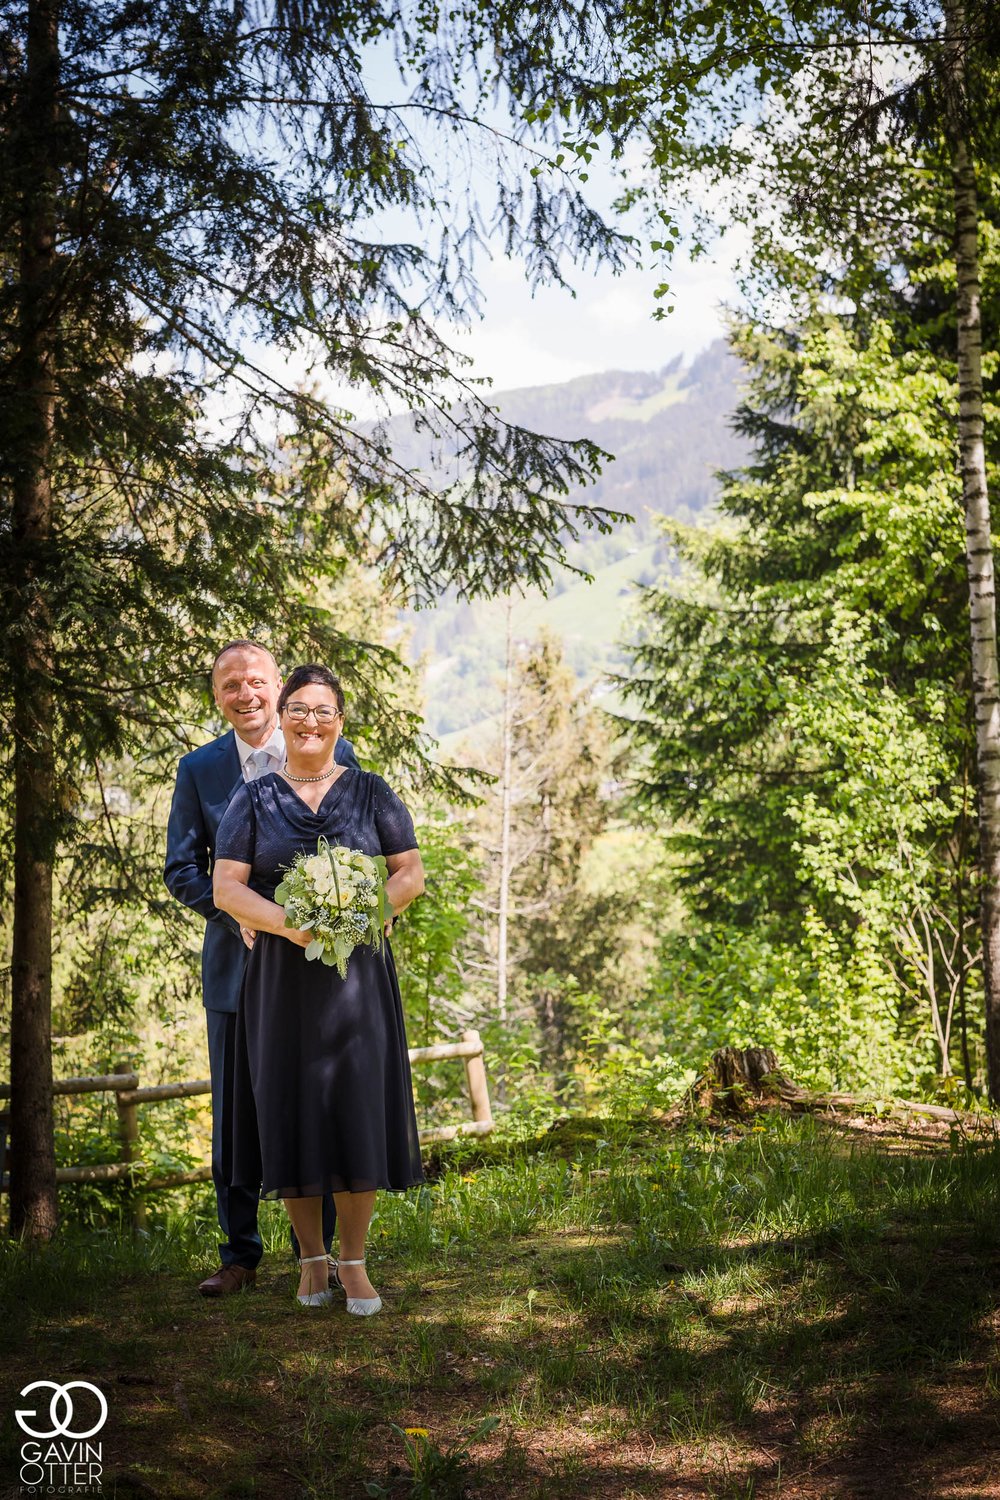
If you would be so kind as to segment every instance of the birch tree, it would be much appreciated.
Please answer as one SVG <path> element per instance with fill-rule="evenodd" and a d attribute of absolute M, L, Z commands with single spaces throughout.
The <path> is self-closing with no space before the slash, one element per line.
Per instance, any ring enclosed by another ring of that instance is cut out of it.
<path fill-rule="evenodd" d="M 944 130 L 950 158 L 954 203 L 953 236 L 957 286 L 958 442 L 964 505 L 971 636 L 972 688 L 975 714 L 984 979 L 986 995 L 986 1037 L 991 1101 L 1000 1105 L 1000 675 L 998 669 L 995 574 L 990 505 L 985 457 L 982 358 L 982 304 L 979 247 L 980 224 L 975 144 L 982 141 L 976 105 L 986 101 L 970 97 L 970 48 L 979 42 L 962 0 L 944 0 L 944 44 L 940 77 Z M 991 80 L 995 86 L 1000 76 L 995 70 Z"/>

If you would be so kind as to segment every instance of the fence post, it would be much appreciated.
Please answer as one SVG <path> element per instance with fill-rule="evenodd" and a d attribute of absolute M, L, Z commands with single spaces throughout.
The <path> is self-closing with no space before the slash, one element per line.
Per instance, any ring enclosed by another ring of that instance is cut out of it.
<path fill-rule="evenodd" d="M 462 1042 L 477 1044 L 480 1049 L 477 1055 L 464 1059 L 473 1120 L 482 1123 L 492 1123 L 493 1119 L 483 1055 L 481 1038 L 478 1030 L 467 1030 L 462 1033 Z"/>
<path fill-rule="evenodd" d="M 120 1088 L 115 1094 L 119 1125 L 119 1132 L 123 1162 L 130 1163 L 136 1161 L 139 1133 L 138 1105 L 135 1101 L 123 1102 Z M 136 1193 L 130 1177 L 128 1201 L 133 1229 L 144 1230 L 146 1226 L 146 1206 L 144 1200 Z M 124 1060 L 116 1065 L 114 1071 L 126 1074 L 132 1072 L 131 1060 Z"/>

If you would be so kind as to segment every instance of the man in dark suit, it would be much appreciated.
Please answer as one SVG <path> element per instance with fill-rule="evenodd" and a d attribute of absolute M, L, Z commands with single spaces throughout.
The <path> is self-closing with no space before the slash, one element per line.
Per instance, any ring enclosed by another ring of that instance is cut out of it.
<path fill-rule="evenodd" d="M 220 1268 L 198 1286 L 204 1296 L 222 1296 L 253 1287 L 262 1246 L 257 1224 L 259 1194 L 256 1189 L 234 1186 L 226 1180 L 223 1146 L 225 1129 L 230 1125 L 236 1007 L 250 939 L 244 936 L 235 920 L 215 907 L 212 897 L 212 872 L 216 832 L 237 787 L 284 765 L 284 743 L 275 710 L 282 680 L 275 660 L 268 649 L 247 639 L 225 645 L 213 663 L 211 678 L 215 702 L 232 730 L 180 759 L 168 825 L 165 882 L 172 895 L 206 919 L 202 956 L 202 988 L 206 1011 L 212 1091 L 212 1170 L 222 1235 Z M 360 769 L 350 742 L 341 737 L 336 746 L 335 761 Z M 324 1199 L 324 1239 L 329 1251 L 335 1220 L 332 1198 Z"/>

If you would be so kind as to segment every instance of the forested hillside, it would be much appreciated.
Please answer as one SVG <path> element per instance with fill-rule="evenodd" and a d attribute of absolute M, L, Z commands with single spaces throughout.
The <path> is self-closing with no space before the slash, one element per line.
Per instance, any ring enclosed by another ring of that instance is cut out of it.
<path fill-rule="evenodd" d="M 570 549 L 573 565 L 592 575 L 592 583 L 562 569 L 546 596 L 534 588 L 515 601 L 514 634 L 527 641 L 544 629 L 560 638 L 578 681 L 600 684 L 602 675 L 623 665 L 619 638 L 635 598 L 635 583 L 651 583 L 668 558 L 657 521 L 664 516 L 690 522 L 712 504 L 718 489 L 717 471 L 742 462 L 747 444 L 733 432 L 729 420 L 738 400 L 739 367 L 723 340 L 715 340 L 687 368 L 679 355 L 657 372 L 607 371 L 559 384 L 501 392 L 493 398 L 503 420 L 561 438 L 589 437 L 613 457 L 595 483 L 578 497 L 635 518 L 606 535 L 590 534 Z M 426 726 L 451 748 L 464 734 L 491 719 L 499 704 L 498 676 L 504 661 L 504 600 L 492 599 L 465 604 L 450 593 L 437 607 L 408 615 L 411 660 L 424 666 Z M 430 449 L 409 428 L 409 418 L 393 424 L 394 445 L 411 463 L 434 467 Z"/>

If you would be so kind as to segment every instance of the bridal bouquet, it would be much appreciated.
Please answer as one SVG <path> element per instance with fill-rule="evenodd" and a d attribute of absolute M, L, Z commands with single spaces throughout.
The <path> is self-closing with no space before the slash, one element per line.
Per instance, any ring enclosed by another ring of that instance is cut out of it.
<path fill-rule="evenodd" d="M 308 960 L 320 959 L 324 964 L 336 967 L 341 977 L 346 977 L 347 963 L 355 947 L 366 943 L 380 949 L 384 941 L 384 924 L 393 915 L 385 891 L 388 874 L 385 859 L 343 846 L 333 846 L 320 836 L 316 855 L 298 854 L 285 872 L 273 899 L 285 908 L 287 927 L 312 931 L 313 937 L 304 952 Z"/>

